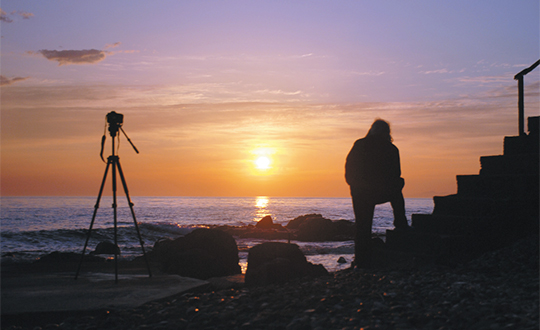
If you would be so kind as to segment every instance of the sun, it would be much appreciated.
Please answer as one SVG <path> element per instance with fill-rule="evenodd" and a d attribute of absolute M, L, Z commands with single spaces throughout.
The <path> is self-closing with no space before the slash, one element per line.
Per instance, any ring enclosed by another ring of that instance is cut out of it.
<path fill-rule="evenodd" d="M 259 156 L 255 161 L 256 168 L 260 170 L 266 170 L 270 169 L 270 167 L 271 161 L 269 157 L 265 156 Z"/>

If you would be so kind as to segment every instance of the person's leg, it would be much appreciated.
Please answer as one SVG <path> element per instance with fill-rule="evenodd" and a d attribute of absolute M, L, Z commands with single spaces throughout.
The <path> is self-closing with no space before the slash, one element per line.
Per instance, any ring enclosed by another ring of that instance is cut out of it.
<path fill-rule="evenodd" d="M 360 267 L 364 267 L 369 266 L 371 257 L 371 238 L 372 224 L 375 205 L 372 203 L 364 196 L 358 192 L 351 191 L 355 216 L 356 229 L 355 246 L 355 266 Z"/>
<path fill-rule="evenodd" d="M 401 191 L 395 193 L 390 200 L 391 205 L 393 210 L 394 218 L 394 224 L 395 228 L 399 229 L 408 227 L 408 224 L 405 212 L 405 204 L 403 195 Z"/>

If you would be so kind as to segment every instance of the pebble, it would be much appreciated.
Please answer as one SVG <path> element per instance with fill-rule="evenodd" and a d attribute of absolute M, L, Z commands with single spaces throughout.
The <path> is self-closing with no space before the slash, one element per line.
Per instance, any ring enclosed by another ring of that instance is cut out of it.
<path fill-rule="evenodd" d="M 38 323 L 28 327 L 17 325 L 3 325 L 2 329 L 211 329 L 446 329 L 539 329 L 539 283 L 538 238 L 521 241 L 504 249 L 487 254 L 481 258 L 465 264 L 452 267 L 434 265 L 402 269 L 363 269 L 358 272 L 347 270 L 336 272 L 326 277 L 295 280 L 287 284 L 200 292 L 188 292 L 179 297 L 149 303 L 135 309 L 111 311 L 107 314 L 67 318 L 58 324 Z"/>

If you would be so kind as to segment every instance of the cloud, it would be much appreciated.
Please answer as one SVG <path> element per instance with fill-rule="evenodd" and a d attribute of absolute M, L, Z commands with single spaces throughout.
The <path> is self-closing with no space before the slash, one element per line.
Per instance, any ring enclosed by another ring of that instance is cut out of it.
<path fill-rule="evenodd" d="M 2 75 L 0 75 L 0 86 L 4 86 L 13 84 L 17 82 L 26 80 L 27 79 L 31 77 L 20 77 L 8 78 Z"/>
<path fill-rule="evenodd" d="M 35 15 L 32 13 L 21 11 L 12 11 L 9 15 L 14 16 L 12 15 L 17 15 L 23 18 L 24 19 L 29 19 Z M 7 13 L 1 9 L 0 10 L 0 21 L 4 22 L 9 23 L 13 22 L 13 19 L 9 17 Z"/>
<path fill-rule="evenodd" d="M 21 11 L 19 11 L 16 13 L 24 19 L 29 19 L 35 15 L 32 13 Z"/>
<path fill-rule="evenodd" d="M 301 91 L 288 92 L 281 90 L 272 90 L 267 89 L 263 90 L 258 90 L 253 93 L 265 94 L 284 95 L 298 95 L 302 93 Z"/>
<path fill-rule="evenodd" d="M 458 78 L 459 82 L 470 83 L 478 83 L 482 84 L 499 83 L 505 83 L 509 82 L 509 77 L 506 75 L 501 75 L 497 76 L 483 76 L 473 77 L 467 76 Z"/>
<path fill-rule="evenodd" d="M 433 70 L 427 71 L 423 71 L 420 73 L 427 74 L 437 74 L 452 73 L 452 71 L 448 71 L 445 67 L 444 69 Z"/>
<path fill-rule="evenodd" d="M 93 49 L 88 50 L 64 50 L 60 51 L 56 50 L 41 50 L 36 53 L 39 53 L 49 60 L 58 62 L 60 67 L 62 65 L 77 64 L 93 64 L 101 61 L 106 58 L 107 52 L 105 51 Z M 32 52 L 28 52 L 32 54 L 37 54 Z"/>
<path fill-rule="evenodd" d="M 1 9 L 0 10 L 0 21 L 4 22 L 9 23 L 13 22 L 13 20 L 7 16 L 7 13 Z"/>
<path fill-rule="evenodd" d="M 380 76 L 384 74 L 386 73 L 383 71 L 366 71 L 364 72 L 352 71 L 351 74 L 359 76 Z"/>
<path fill-rule="evenodd" d="M 92 49 L 78 50 L 50 50 L 44 49 L 36 52 L 32 51 L 27 51 L 25 54 L 42 56 L 49 60 L 58 62 L 60 67 L 61 65 L 80 64 L 94 64 L 104 60 L 108 56 L 120 53 L 134 53 L 139 52 L 136 50 L 112 51 Z M 116 43 L 106 45 L 104 49 L 114 48 L 120 46 L 122 42 L 114 42 Z"/>
<path fill-rule="evenodd" d="M 113 48 L 118 47 L 121 43 L 122 42 L 117 42 L 113 44 L 107 44 L 105 47 L 105 49 Z"/>

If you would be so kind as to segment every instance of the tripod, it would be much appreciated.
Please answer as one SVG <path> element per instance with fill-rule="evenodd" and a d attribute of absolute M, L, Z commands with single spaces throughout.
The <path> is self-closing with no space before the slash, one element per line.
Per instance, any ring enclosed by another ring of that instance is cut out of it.
<path fill-rule="evenodd" d="M 106 116 L 110 123 L 109 130 L 112 137 L 112 155 L 108 157 L 104 175 L 101 184 L 90 225 L 76 274 L 74 279 L 78 278 L 82 263 L 84 259 L 85 252 L 90 238 L 92 229 L 96 216 L 109 169 L 112 164 L 112 181 L 113 205 L 112 203 L 114 218 L 114 240 L 115 248 L 114 252 L 115 268 L 115 283 L 118 283 L 118 266 L 117 213 L 117 177 L 116 172 L 118 171 L 129 206 L 143 254 L 148 270 L 149 277 L 153 277 L 152 276 L 149 264 L 145 251 L 143 241 L 141 237 L 139 228 L 136 219 L 133 207 L 134 205 L 130 198 L 126 182 L 120 163 L 119 158 L 115 153 L 115 138 L 118 134 L 118 131 L 121 130 L 137 153 L 138 151 L 121 127 L 123 115 L 112 112 Z M 105 136 L 104 134 L 102 141 L 102 149 L 104 144 Z M 114 114 L 115 117 L 108 115 Z M 112 123 L 111 121 L 111 117 L 113 117 Z M 116 117 L 118 115 L 122 117 Z"/>

